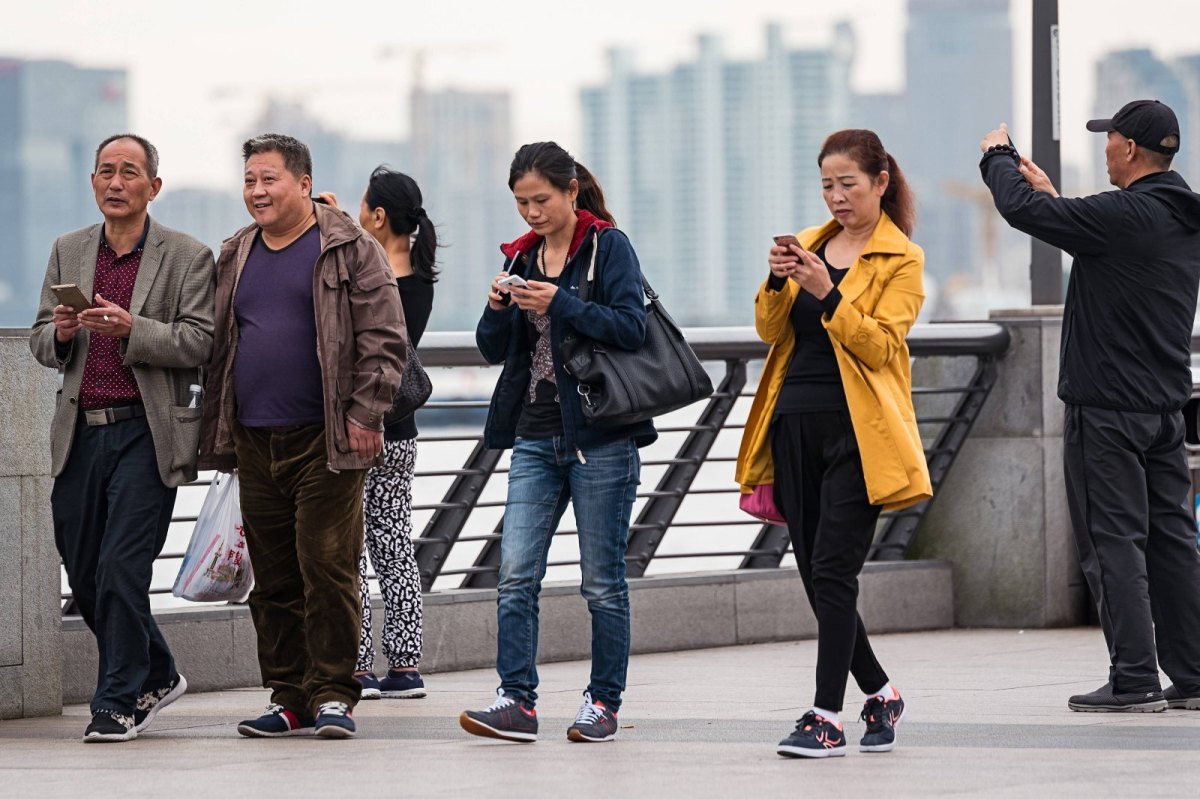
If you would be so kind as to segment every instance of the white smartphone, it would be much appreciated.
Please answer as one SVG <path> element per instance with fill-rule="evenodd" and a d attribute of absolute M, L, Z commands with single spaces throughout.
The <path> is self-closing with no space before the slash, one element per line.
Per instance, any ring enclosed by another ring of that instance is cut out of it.
<path fill-rule="evenodd" d="M 510 275 L 497 281 L 497 285 L 503 287 L 509 287 L 514 286 L 522 288 L 527 288 L 528 284 L 522 276 L 518 275 Z"/>

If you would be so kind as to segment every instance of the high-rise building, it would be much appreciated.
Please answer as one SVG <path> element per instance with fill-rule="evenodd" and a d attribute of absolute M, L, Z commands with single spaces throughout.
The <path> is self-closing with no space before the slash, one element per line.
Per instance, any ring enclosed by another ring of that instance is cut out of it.
<path fill-rule="evenodd" d="M 81 68 L 63 61 L 0 59 L 0 184 L 5 188 L 0 197 L 0 325 L 26 327 L 34 320 L 51 245 L 58 235 L 101 220 L 89 183 L 97 145 L 109 135 L 125 131 L 127 124 L 126 74 L 124 70 Z"/>
<path fill-rule="evenodd" d="M 502 266 L 501 242 L 514 239 L 527 229 L 519 216 L 507 186 L 508 173 L 514 151 L 510 99 L 508 93 L 449 90 L 429 91 L 418 88 L 411 93 L 411 170 L 407 170 L 420 184 L 426 212 L 438 230 L 440 275 L 429 328 L 435 330 L 473 330 L 484 307 L 490 281 Z"/>
<path fill-rule="evenodd" d="M 821 223 L 828 216 L 822 204 L 816 157 L 824 136 L 847 122 L 850 99 L 848 76 L 853 44 L 844 27 L 829 48 L 791 49 L 784 45 L 779 26 L 767 26 L 765 55 L 756 61 L 727 60 L 716 37 L 700 36 L 696 58 L 659 75 L 637 72 L 631 52 L 615 50 L 609 54 L 609 74 L 604 84 L 582 90 L 583 143 L 578 157 L 597 175 L 620 227 L 630 235 L 648 278 L 681 322 L 687 324 L 742 324 L 751 312 L 753 295 L 762 278 L 772 235 Z"/>
<path fill-rule="evenodd" d="M 989 287 L 992 291 L 1010 282 L 1027 285 L 1026 270 L 1000 269 L 1011 261 L 1003 255 L 1027 244 L 1024 238 L 1005 229 L 995 236 L 986 233 L 995 209 L 980 182 L 978 140 L 1001 121 L 1013 119 L 1013 47 L 1008 0 L 909 0 L 905 58 L 906 76 L 902 115 L 904 124 L 891 141 L 883 139 L 912 184 L 919 205 L 915 238 L 925 250 L 927 280 Z"/>
<path fill-rule="evenodd" d="M 1095 118 L 1109 118 L 1126 103 L 1140 99 L 1157 99 L 1167 104 L 1176 112 L 1184 139 L 1171 167 L 1188 178 L 1197 157 L 1195 149 L 1189 150 L 1189 144 L 1196 141 L 1197 129 L 1189 124 L 1200 110 L 1188 97 L 1196 95 L 1198 75 L 1196 67 L 1197 58 L 1182 59 L 1167 64 L 1147 48 L 1138 48 L 1111 52 L 1096 62 L 1096 95 L 1093 110 Z M 1111 189 L 1107 177 L 1103 142 L 1096 140 L 1089 159 L 1093 166 L 1093 183 L 1097 191 Z"/>

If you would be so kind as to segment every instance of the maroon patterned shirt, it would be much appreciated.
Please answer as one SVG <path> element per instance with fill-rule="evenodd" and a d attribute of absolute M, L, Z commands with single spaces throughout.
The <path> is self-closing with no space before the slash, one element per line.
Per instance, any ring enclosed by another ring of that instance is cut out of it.
<path fill-rule="evenodd" d="M 132 369 L 123 364 L 120 349 L 120 339 L 110 336 L 91 334 L 88 352 L 81 381 L 79 404 L 83 410 L 138 403 L 142 399 Z M 128 311 L 149 227 L 148 218 L 141 238 L 131 252 L 120 257 L 108 244 L 102 224 L 92 295 L 98 294 Z"/>

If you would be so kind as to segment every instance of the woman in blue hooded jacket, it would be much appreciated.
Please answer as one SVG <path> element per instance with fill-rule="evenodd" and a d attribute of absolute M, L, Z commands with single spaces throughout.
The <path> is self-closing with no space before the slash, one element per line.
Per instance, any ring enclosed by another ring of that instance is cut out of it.
<path fill-rule="evenodd" d="M 536 741 L 538 599 L 551 541 L 569 500 L 574 507 L 582 573 L 581 590 L 592 618 L 592 675 L 576 720 L 567 730 L 568 739 L 582 743 L 613 739 L 627 672 L 630 636 L 629 602 L 624 559 L 629 523 L 640 475 L 639 449 L 657 437 L 651 421 L 620 427 L 592 427 L 586 423 L 576 382 L 564 369 L 559 348 L 572 331 L 609 346 L 632 350 L 644 343 L 646 316 L 640 266 L 629 240 L 615 228 L 600 187 L 588 170 L 552 141 L 523 145 L 511 164 L 509 182 L 518 210 L 532 230 L 503 247 L 505 266 L 491 284 L 486 307 L 477 327 L 477 345 L 488 363 L 505 364 L 491 401 L 483 440 L 488 448 L 513 448 L 502 534 L 498 594 L 497 669 L 501 680 L 496 701 L 484 710 L 463 712 L 459 724 L 472 734 L 523 742 Z M 594 282 L 587 302 L 579 298 L 579 289 L 591 271 Z M 511 275 L 520 276 L 524 285 L 500 282 Z"/>

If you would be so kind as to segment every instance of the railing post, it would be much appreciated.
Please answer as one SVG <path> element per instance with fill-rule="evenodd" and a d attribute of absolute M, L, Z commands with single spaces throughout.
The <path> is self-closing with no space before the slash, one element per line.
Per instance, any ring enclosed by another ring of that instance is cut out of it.
<path fill-rule="evenodd" d="M 654 496 L 647 500 L 635 523 L 631 526 L 626 555 L 627 573 L 629 577 L 642 577 L 670 524 L 728 417 L 746 382 L 746 362 L 742 359 L 727 359 L 726 374 L 717 390 L 709 401 L 697 424 L 697 428 L 688 435 L 675 457 L 676 462 L 669 466 L 656 487 Z"/>

